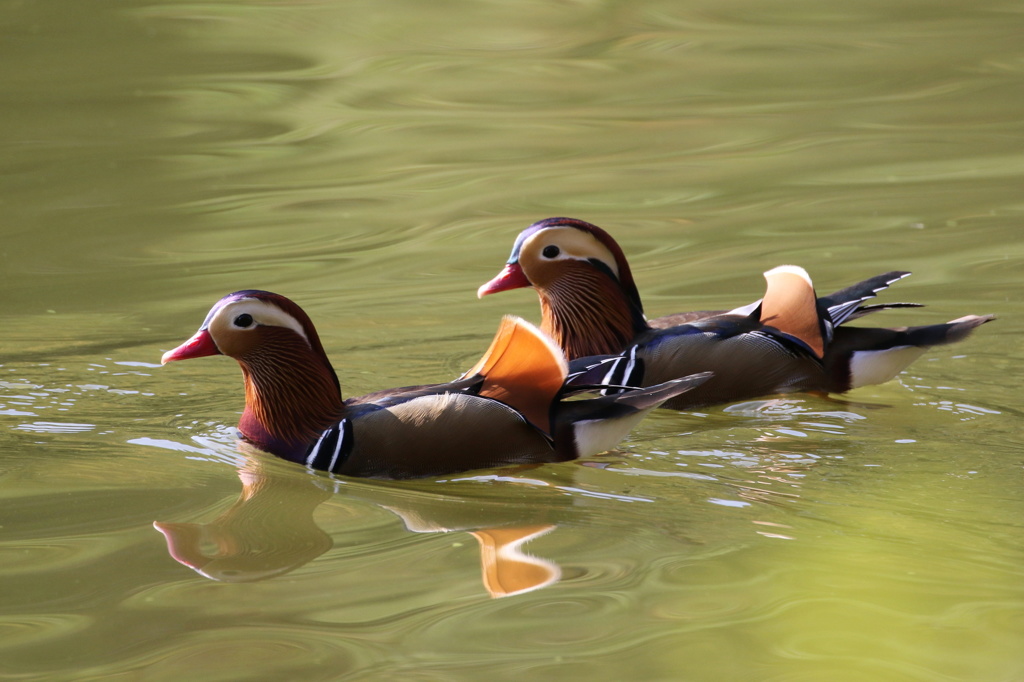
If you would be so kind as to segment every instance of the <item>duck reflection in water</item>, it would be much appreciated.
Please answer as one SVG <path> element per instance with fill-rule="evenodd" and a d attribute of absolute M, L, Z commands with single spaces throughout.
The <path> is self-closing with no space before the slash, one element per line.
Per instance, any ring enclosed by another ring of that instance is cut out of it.
<path fill-rule="evenodd" d="M 170 557 L 209 579 L 224 582 L 253 582 L 281 576 L 310 562 L 334 547 L 332 537 L 318 526 L 313 515 L 318 506 L 340 493 L 346 498 L 373 504 L 398 516 L 408 531 L 419 533 L 469 532 L 479 544 L 482 584 L 490 596 L 495 598 L 520 594 L 555 584 L 562 575 L 557 563 L 525 553 L 523 545 L 554 530 L 573 500 L 547 483 L 516 477 L 497 485 L 489 481 L 466 480 L 438 491 L 437 483 L 427 490 L 376 482 L 333 480 L 317 473 L 298 477 L 293 467 L 283 467 L 263 453 L 250 451 L 238 473 L 243 488 L 237 500 L 210 523 L 154 522 L 154 527 L 165 536 Z"/>

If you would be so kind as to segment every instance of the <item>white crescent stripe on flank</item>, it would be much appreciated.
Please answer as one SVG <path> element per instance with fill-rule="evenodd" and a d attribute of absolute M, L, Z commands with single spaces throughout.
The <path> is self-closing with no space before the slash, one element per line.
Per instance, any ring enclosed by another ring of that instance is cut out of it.
<path fill-rule="evenodd" d="M 340 452 L 348 434 L 348 422 L 346 418 L 340 422 L 337 427 L 339 433 L 336 446 L 329 465 L 326 471 L 333 472 L 337 462 Z"/>
<path fill-rule="evenodd" d="M 630 348 L 628 356 L 624 355 L 620 356 L 611 362 L 610 368 L 601 381 L 602 384 L 617 386 L 628 385 L 636 364 L 637 345 Z M 602 394 L 608 395 L 608 391 L 602 391 Z"/>
<path fill-rule="evenodd" d="M 325 438 L 330 434 L 333 429 L 333 427 L 324 431 L 311 449 L 309 454 L 306 459 L 305 463 L 307 467 L 313 467 L 319 453 L 319 450 Z"/>

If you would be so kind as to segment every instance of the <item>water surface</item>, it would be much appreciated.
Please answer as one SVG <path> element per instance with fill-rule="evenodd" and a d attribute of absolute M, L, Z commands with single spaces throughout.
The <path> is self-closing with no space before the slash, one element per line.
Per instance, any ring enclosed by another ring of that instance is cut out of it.
<path fill-rule="evenodd" d="M 894 680 L 1009 680 L 1024 677 L 1024 495 L 1021 491 L 1020 319 L 1024 208 L 1024 14 L 1016 3 L 630 3 L 169 2 L 3 2 L 0 78 L 3 334 L 0 344 L 0 573 L 0 675 L 14 679 L 299 679 Z M 893 382 L 833 400 L 797 395 L 648 418 L 617 451 L 590 461 L 401 483 L 336 480 L 236 448 L 233 429 L 242 401 L 237 366 L 223 358 L 158 368 L 159 355 L 190 335 L 219 296 L 241 288 L 273 289 L 300 302 L 315 320 L 347 394 L 454 377 L 479 357 L 504 312 L 538 318 L 535 296 L 524 290 L 476 301 L 475 288 L 498 272 L 519 229 L 552 214 L 585 218 L 610 230 L 626 249 L 649 314 L 740 305 L 759 297 L 764 269 L 799 262 L 825 292 L 889 269 L 913 270 L 885 299 L 924 302 L 928 308 L 891 313 L 879 324 L 926 324 L 979 312 L 1001 316 L 965 343 L 933 351 Z M 487 577 L 488 542 L 521 537 L 524 581 L 503 593 Z"/>

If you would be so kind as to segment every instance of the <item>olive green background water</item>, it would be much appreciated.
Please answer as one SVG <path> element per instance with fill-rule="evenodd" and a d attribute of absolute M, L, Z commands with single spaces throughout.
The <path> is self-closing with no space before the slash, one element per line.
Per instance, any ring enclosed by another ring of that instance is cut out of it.
<path fill-rule="evenodd" d="M 0 678 L 61 680 L 550 680 L 991 681 L 1024 679 L 1024 429 L 1020 383 L 1024 200 L 1024 5 L 1010 1 L 573 2 L 187 2 L 2 0 L 0 9 Z M 648 418 L 617 451 L 591 461 L 394 484 L 332 479 L 235 448 L 233 427 L 242 403 L 239 371 L 224 357 L 158 367 L 159 355 L 191 335 L 218 297 L 240 288 L 267 288 L 290 296 L 312 314 L 349 396 L 383 387 L 453 378 L 480 356 L 502 313 L 539 317 L 532 291 L 475 299 L 474 290 L 498 271 L 520 229 L 552 214 L 588 219 L 612 231 L 628 253 L 649 314 L 742 305 L 760 296 L 763 270 L 785 262 L 804 265 L 823 293 L 890 269 L 913 270 L 883 300 L 921 301 L 927 308 L 874 316 L 878 324 L 927 324 L 979 312 L 1001 316 L 961 345 L 936 349 L 893 382 L 832 400 L 800 395 Z M 476 529 L 532 526 L 549 531 L 523 547 L 560 579 L 541 589 L 496 599 L 483 588 Z M 174 560 L 154 520 L 188 535 L 201 574 Z"/>

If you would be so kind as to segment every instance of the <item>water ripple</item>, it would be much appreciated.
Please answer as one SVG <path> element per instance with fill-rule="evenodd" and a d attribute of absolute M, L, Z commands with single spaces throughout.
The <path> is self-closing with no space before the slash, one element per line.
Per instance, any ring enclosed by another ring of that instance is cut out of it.
<path fill-rule="evenodd" d="M 41 614 L 37 615 L 0 616 L 0 650 L 44 645 L 47 641 L 69 637 L 81 632 L 93 625 L 93 618 L 77 614 Z"/>

